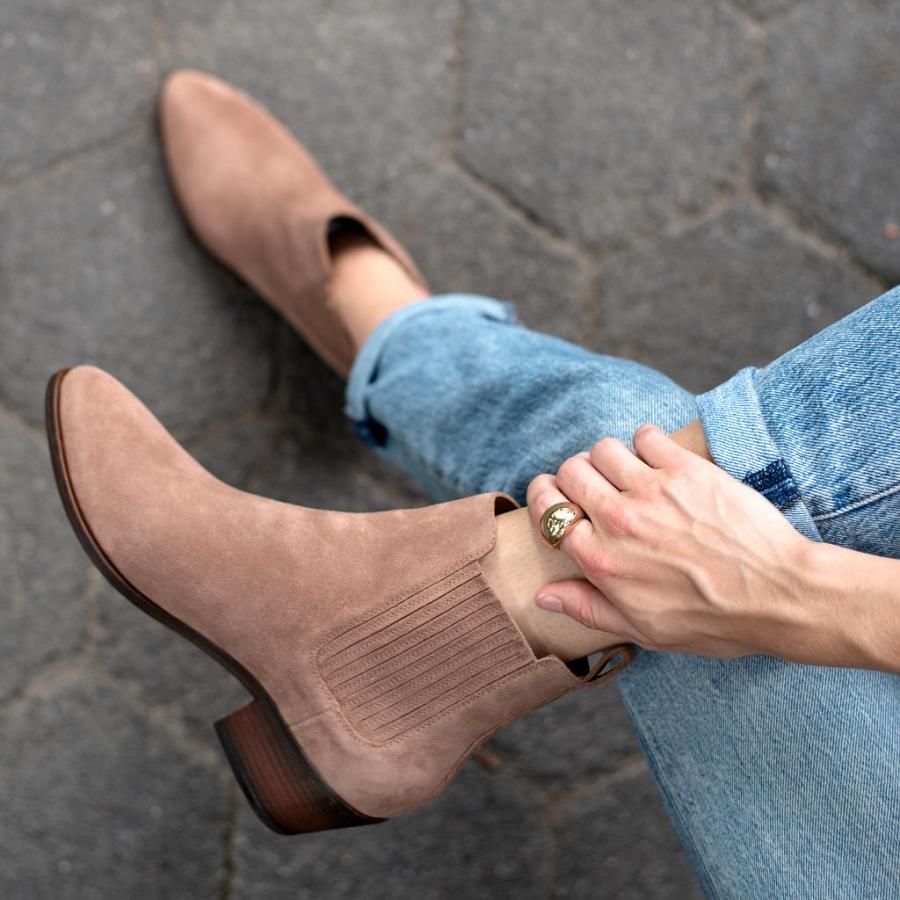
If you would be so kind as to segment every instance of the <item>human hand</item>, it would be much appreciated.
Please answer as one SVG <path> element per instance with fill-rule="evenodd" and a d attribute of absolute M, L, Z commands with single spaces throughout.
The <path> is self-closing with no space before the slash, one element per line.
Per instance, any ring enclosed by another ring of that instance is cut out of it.
<path fill-rule="evenodd" d="M 552 504 L 568 499 L 580 505 L 590 520 L 576 523 L 559 547 L 577 562 L 587 578 L 546 584 L 538 593 L 538 606 L 566 614 L 587 626 L 617 634 L 646 648 L 728 658 L 761 651 L 803 661 L 804 629 L 809 617 L 802 577 L 804 552 L 812 543 L 798 533 L 768 500 L 711 463 L 680 447 L 656 426 L 642 426 L 634 435 L 635 454 L 617 439 L 603 438 L 590 451 L 568 458 L 554 475 L 538 475 L 528 487 L 528 506 L 537 528 L 543 512 Z"/>

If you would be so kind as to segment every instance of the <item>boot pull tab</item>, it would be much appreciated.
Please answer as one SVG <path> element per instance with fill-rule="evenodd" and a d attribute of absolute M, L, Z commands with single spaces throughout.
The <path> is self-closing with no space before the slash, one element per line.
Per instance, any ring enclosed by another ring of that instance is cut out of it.
<path fill-rule="evenodd" d="M 605 649 L 602 656 L 591 668 L 587 675 L 582 679 L 585 685 L 597 685 L 608 678 L 618 674 L 630 665 L 636 657 L 636 647 L 630 643 L 623 643 Z"/>

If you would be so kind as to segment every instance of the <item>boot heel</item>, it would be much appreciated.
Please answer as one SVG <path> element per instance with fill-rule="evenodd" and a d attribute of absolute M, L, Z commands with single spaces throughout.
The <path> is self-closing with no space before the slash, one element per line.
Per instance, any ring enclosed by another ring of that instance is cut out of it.
<path fill-rule="evenodd" d="M 271 701 L 257 699 L 215 723 L 216 732 L 237 780 L 259 818 L 272 830 L 284 834 L 311 832 L 383 821 L 358 813 L 341 800 L 318 775 L 306 758 Z"/>

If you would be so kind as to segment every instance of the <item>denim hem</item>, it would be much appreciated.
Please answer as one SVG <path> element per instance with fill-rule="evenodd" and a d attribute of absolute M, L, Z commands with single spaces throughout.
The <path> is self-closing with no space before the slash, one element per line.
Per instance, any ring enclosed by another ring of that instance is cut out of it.
<path fill-rule="evenodd" d="M 449 308 L 477 313 L 488 319 L 513 323 L 518 322 L 515 307 L 512 303 L 474 294 L 455 293 L 431 297 L 396 310 L 375 328 L 356 356 L 346 383 L 344 412 L 353 423 L 360 437 L 368 443 L 380 447 L 384 442 L 384 428 L 372 418 L 368 409 L 367 396 L 368 387 L 377 377 L 382 351 L 397 329 L 415 317 L 441 312 Z"/>
<path fill-rule="evenodd" d="M 761 493 L 777 507 L 800 533 L 814 540 L 822 539 L 811 513 L 802 498 L 787 461 L 771 435 L 765 420 L 754 384 L 755 368 L 748 366 L 721 385 L 697 397 L 698 413 L 712 457 L 722 469 Z"/>

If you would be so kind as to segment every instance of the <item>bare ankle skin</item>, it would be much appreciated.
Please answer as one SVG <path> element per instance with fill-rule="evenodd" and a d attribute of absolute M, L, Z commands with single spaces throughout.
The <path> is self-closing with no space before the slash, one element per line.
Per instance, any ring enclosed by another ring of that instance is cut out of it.
<path fill-rule="evenodd" d="M 549 547 L 538 534 L 531 521 L 526 508 L 502 514 L 497 520 L 497 539 L 493 548 L 481 561 L 485 577 L 506 611 L 516 623 L 537 656 L 555 655 L 567 662 L 620 642 L 620 636 L 588 628 L 567 617 L 538 608 L 534 601 L 538 589 L 548 582 L 562 579 L 583 577 L 582 572 L 566 554 Z M 672 435 L 673 440 L 698 455 L 712 461 L 699 419 Z"/>
<path fill-rule="evenodd" d="M 569 618 L 539 608 L 534 601 L 537 590 L 549 581 L 583 577 L 582 573 L 566 554 L 549 547 L 538 534 L 531 521 L 527 509 L 523 508 L 503 514 L 497 518 L 497 537 L 494 547 L 481 561 L 485 577 L 506 611 L 516 623 L 537 656 L 555 655 L 566 661 L 578 658 L 618 642 L 617 636 L 591 630 Z"/>
<path fill-rule="evenodd" d="M 696 419 L 671 435 L 672 440 L 684 448 L 711 462 L 715 462 L 711 455 L 700 420 Z"/>
<path fill-rule="evenodd" d="M 428 296 L 421 286 L 415 283 L 395 259 L 385 252 L 366 235 L 342 231 L 330 241 L 333 265 L 328 287 L 329 301 L 342 319 L 358 351 L 370 334 L 386 317 L 399 308 L 420 301 Z"/>

